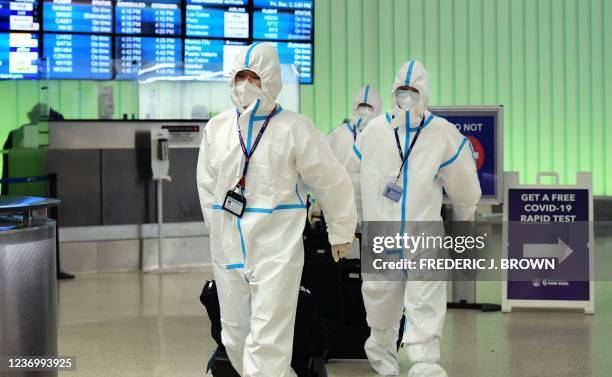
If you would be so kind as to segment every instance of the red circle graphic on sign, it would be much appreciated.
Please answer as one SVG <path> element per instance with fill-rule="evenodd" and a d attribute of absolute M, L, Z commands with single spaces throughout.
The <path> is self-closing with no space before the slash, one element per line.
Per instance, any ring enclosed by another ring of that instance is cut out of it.
<path fill-rule="evenodd" d="M 476 160 L 476 164 L 477 170 L 480 170 L 484 163 L 485 159 L 485 152 L 484 148 L 480 142 L 476 137 L 472 136 L 468 136 L 468 138 L 472 145 L 473 149 L 474 156 Z"/>

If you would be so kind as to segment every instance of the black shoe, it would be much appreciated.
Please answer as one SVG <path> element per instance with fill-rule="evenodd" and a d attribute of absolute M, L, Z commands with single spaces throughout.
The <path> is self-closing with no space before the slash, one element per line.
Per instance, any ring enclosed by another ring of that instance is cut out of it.
<path fill-rule="evenodd" d="M 74 279 L 75 277 L 74 275 L 70 274 L 67 273 L 62 271 L 58 271 L 57 275 L 57 279 L 60 280 L 65 280 Z"/>

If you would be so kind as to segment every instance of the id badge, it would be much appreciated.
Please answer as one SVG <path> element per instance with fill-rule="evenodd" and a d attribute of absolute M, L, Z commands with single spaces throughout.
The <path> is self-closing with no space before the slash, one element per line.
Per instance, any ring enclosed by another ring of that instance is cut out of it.
<path fill-rule="evenodd" d="M 388 183 L 385 188 L 384 193 L 383 191 L 383 196 L 389 199 L 394 202 L 399 202 L 402 196 L 403 191 L 402 187 L 394 183 Z"/>
<path fill-rule="evenodd" d="M 228 212 L 240 218 L 241 218 L 244 213 L 246 206 L 246 199 L 244 196 L 237 192 L 231 190 L 227 192 L 227 193 L 223 203 L 223 209 Z"/>

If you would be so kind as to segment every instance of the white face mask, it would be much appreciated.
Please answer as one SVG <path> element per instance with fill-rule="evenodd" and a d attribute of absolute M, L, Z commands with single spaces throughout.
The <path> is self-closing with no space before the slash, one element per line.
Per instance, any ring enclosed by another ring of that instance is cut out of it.
<path fill-rule="evenodd" d="M 235 96 L 238 101 L 240 106 L 245 109 L 254 102 L 262 97 L 262 89 L 256 85 L 247 80 L 243 80 L 235 84 L 234 88 L 234 92 Z"/>
<path fill-rule="evenodd" d="M 357 108 L 357 113 L 360 117 L 364 118 L 368 118 L 372 116 L 373 114 L 373 109 L 369 107 L 365 106 L 361 106 Z"/>
<path fill-rule="evenodd" d="M 413 91 L 409 90 L 396 90 L 396 101 L 399 107 L 404 111 L 410 111 L 418 104 L 419 100 L 419 94 Z"/>
<path fill-rule="evenodd" d="M 359 106 L 356 111 L 356 114 L 364 121 L 362 122 L 366 124 L 373 119 L 374 114 L 374 110 L 372 108 L 365 106 Z"/>

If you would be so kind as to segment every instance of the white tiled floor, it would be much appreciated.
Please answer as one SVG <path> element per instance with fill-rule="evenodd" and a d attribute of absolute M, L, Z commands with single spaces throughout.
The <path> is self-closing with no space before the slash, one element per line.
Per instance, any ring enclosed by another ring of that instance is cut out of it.
<path fill-rule="evenodd" d="M 204 376 L 204 366 L 215 347 L 210 334 L 210 324 L 198 298 L 203 281 L 212 275 L 206 271 L 189 272 L 160 275 L 137 273 L 119 273 L 80 275 L 74 280 L 60 282 L 60 355 L 77 357 L 77 372 L 62 372 L 61 377 L 199 377 Z M 599 284 L 597 312 L 593 317 L 578 313 L 530 312 L 508 314 L 450 310 L 447 317 L 441 363 L 452 377 L 612 377 L 612 289 L 607 285 Z M 375 376 L 365 361 L 334 361 L 327 365 L 330 377 L 362 377 Z M 409 365 L 402 356 L 402 372 L 408 371 Z"/>

